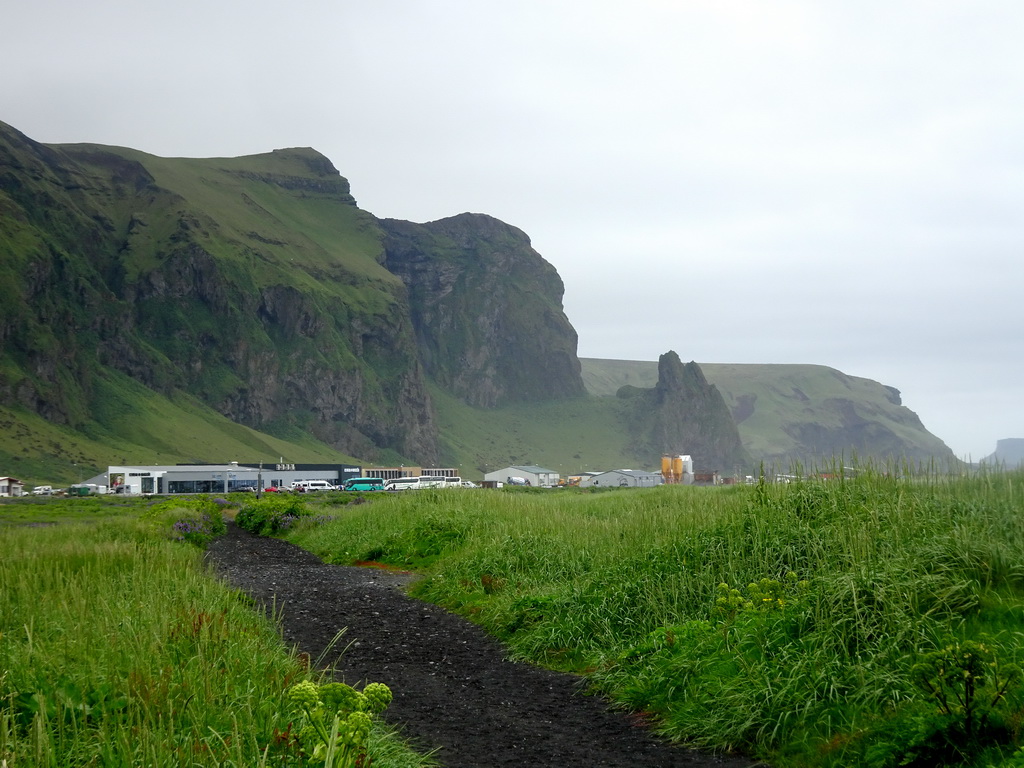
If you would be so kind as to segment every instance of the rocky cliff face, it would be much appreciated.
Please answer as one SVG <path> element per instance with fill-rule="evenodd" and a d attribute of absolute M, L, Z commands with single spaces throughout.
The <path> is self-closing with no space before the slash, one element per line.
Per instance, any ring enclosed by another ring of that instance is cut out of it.
<path fill-rule="evenodd" d="M 266 431 L 293 434 L 297 428 L 347 454 L 372 459 L 386 455 L 432 465 L 440 459 L 438 427 L 427 385 L 428 377 L 469 405 L 487 407 L 584 395 L 574 333 L 561 308 L 563 286 L 555 270 L 534 251 L 525 233 L 488 216 L 467 214 L 426 224 L 376 219 L 356 206 L 347 182 L 325 157 L 310 149 L 289 149 L 244 158 L 165 159 L 128 149 L 90 145 L 44 146 L 0 123 L 0 274 L 8 299 L 0 304 L 0 404 L 17 404 L 59 423 L 82 429 L 107 411 L 100 382 L 110 370 L 120 372 L 164 396 L 186 391 L 235 422 Z"/>
<path fill-rule="evenodd" d="M 735 469 L 751 467 L 752 459 L 743 447 L 737 427 L 722 396 L 716 387 L 708 383 L 699 365 L 693 362 L 683 365 L 674 350 L 659 357 L 657 385 L 652 389 L 624 386 L 619 391 L 619 397 L 632 399 L 636 402 L 632 420 L 636 432 L 637 454 L 665 455 L 689 454 L 694 457 L 696 471 L 719 471 L 731 475 Z"/>
<path fill-rule="evenodd" d="M 99 409 L 93 383 L 109 366 L 166 395 L 178 389 L 195 395 L 231 419 L 260 429 L 301 428 L 345 453 L 371 458 L 386 449 L 430 464 L 438 459 L 437 427 L 416 347 L 404 286 L 379 266 L 380 237 L 372 217 L 356 209 L 346 182 L 324 157 L 305 149 L 227 161 L 167 161 L 126 150 L 86 146 L 46 147 L 0 124 L 0 235 L 3 239 L 3 275 L 8 299 L 0 313 L 0 337 L 6 362 L 0 374 L 0 399 L 27 407 L 56 422 L 81 426 Z M 346 227 L 310 234 L 288 224 L 297 218 L 318 226 L 317 215 L 344 221 Z"/>
<path fill-rule="evenodd" d="M 1024 438 L 1006 438 L 997 441 L 996 452 L 980 460 L 986 464 L 1002 466 L 1009 468 L 1024 467 Z"/>
<path fill-rule="evenodd" d="M 467 404 L 489 408 L 507 403 L 556 399 L 585 394 L 576 351 L 577 336 L 562 310 L 563 285 L 556 271 L 533 249 L 525 233 L 490 216 L 468 213 L 425 224 L 383 219 L 386 267 L 403 280 L 409 293 L 412 318 L 420 355 L 428 375 Z"/>

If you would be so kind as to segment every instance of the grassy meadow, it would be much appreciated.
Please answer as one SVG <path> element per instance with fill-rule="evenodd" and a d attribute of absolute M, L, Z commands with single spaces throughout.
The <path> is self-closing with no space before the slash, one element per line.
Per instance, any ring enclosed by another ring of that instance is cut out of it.
<path fill-rule="evenodd" d="M 380 561 L 423 571 L 417 596 L 463 613 L 506 642 L 517 657 L 588 675 L 594 687 L 625 707 L 646 713 L 662 732 L 689 745 L 756 756 L 776 766 L 1024 765 L 1024 685 L 1019 667 L 1024 661 L 1024 473 L 908 477 L 867 468 L 855 478 L 725 487 L 665 487 L 589 493 L 570 490 L 451 490 L 375 496 L 370 503 L 335 508 L 333 522 L 291 526 L 287 537 L 332 562 Z"/>
<path fill-rule="evenodd" d="M 144 500 L 130 507 L 91 508 L 85 499 L 62 500 L 66 513 L 60 525 L 24 525 L 32 509 L 52 514 L 56 505 L 0 504 L 0 594 L 0 764 L 9 768 L 89 766 L 293 766 L 318 764 L 300 756 L 296 730 L 289 725 L 302 720 L 287 692 L 302 681 L 320 679 L 282 642 L 276 626 L 203 568 L 200 545 L 222 527 L 221 507 L 207 499 Z M 433 764 L 409 751 L 392 732 L 376 721 L 367 743 L 374 767 L 409 768 Z"/>

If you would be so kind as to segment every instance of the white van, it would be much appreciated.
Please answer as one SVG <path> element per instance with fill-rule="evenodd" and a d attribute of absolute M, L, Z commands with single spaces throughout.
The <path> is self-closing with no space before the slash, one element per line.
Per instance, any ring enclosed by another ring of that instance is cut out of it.
<path fill-rule="evenodd" d="M 41 485 L 33 488 L 32 493 L 34 495 L 52 495 L 53 491 L 52 487 L 48 485 Z"/>
<path fill-rule="evenodd" d="M 336 490 L 335 486 L 326 480 L 318 479 L 312 480 L 302 480 L 294 482 L 291 487 L 292 491 L 302 493 L 302 492 L 331 491 Z"/>

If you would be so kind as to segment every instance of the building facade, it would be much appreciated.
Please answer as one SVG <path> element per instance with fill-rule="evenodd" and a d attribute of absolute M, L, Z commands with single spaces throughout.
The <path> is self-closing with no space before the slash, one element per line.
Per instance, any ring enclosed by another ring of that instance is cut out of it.
<path fill-rule="evenodd" d="M 579 487 L 651 487 L 663 484 L 664 479 L 661 473 L 626 469 L 617 469 L 595 474 L 589 474 L 581 478 Z"/>
<path fill-rule="evenodd" d="M 12 477 L 0 477 L 0 496 L 4 497 L 21 496 L 25 493 L 23 492 L 24 484 L 19 480 Z"/>
<path fill-rule="evenodd" d="M 346 479 L 360 476 L 361 468 L 353 465 L 333 464 L 242 464 L 231 462 L 227 464 L 162 465 L 144 466 L 109 466 L 107 472 L 90 479 L 89 483 L 108 487 L 109 493 L 150 494 L 226 493 L 243 490 L 265 489 L 270 487 L 289 488 L 296 482 L 308 480 L 325 480 L 336 486 L 343 485 Z"/>
<path fill-rule="evenodd" d="M 524 480 L 533 486 L 554 486 L 558 484 L 560 477 L 555 471 L 532 465 L 517 466 L 508 467 L 485 473 L 484 478 L 485 482 L 492 482 L 508 484 L 523 484 L 518 482 Z"/>

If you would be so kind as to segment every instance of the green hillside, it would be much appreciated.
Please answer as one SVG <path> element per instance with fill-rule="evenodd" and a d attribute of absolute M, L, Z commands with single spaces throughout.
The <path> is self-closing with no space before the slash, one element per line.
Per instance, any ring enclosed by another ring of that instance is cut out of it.
<path fill-rule="evenodd" d="M 437 435 L 411 326 L 405 285 L 383 266 L 382 235 L 373 217 L 356 206 L 347 182 L 322 155 L 308 149 L 281 150 L 248 158 L 170 159 L 122 148 L 83 144 L 46 146 L 0 123 L 0 276 L 12 289 L 0 312 L 0 402 L 83 432 L 104 424 L 107 373 L 115 371 L 168 398 L 185 392 L 230 421 L 275 434 L 297 430 L 341 453 L 380 458 L 401 454 L 436 459 Z"/>
<path fill-rule="evenodd" d="M 826 366 L 769 364 L 700 364 L 707 380 L 719 389 L 731 411 L 745 447 L 756 460 L 782 466 L 795 462 L 811 465 L 834 456 L 899 457 L 917 461 L 954 461 L 950 448 L 925 429 L 917 415 L 902 404 L 897 390 L 869 379 L 851 376 Z M 657 380 L 657 362 L 582 358 L 582 376 L 589 393 L 602 397 L 612 397 L 621 386 L 653 387 Z"/>
<path fill-rule="evenodd" d="M 630 433 L 627 422 L 629 403 L 620 400 L 585 396 L 577 398 L 528 404 L 518 404 L 489 409 L 467 406 L 437 388 L 432 393 L 442 437 L 442 463 L 460 468 L 463 477 L 478 478 L 488 471 L 510 465 L 538 465 L 558 472 L 564 476 L 584 470 L 619 468 L 652 469 L 660 465 L 660 456 L 637 456 L 630 447 Z"/>
<path fill-rule="evenodd" d="M 23 409 L 0 406 L 0 467 L 7 473 L 29 484 L 68 484 L 84 480 L 115 464 L 162 464 L 263 459 L 269 462 L 351 463 L 357 460 L 320 443 L 298 428 L 276 438 L 230 421 L 190 396 L 180 393 L 165 398 L 127 378 L 113 374 L 102 383 L 104 409 L 81 430 L 53 423 Z"/>
<path fill-rule="evenodd" d="M 90 144 L 43 145 L 0 122 L 0 333 L 0 471 L 32 483 L 65 483 L 112 463 L 245 460 L 352 461 L 364 464 L 455 465 L 471 479 L 498 465 L 533 463 L 567 474 L 584 469 L 657 468 L 662 452 L 691 453 L 697 467 L 730 473 L 753 462 L 809 462 L 838 454 L 953 458 L 900 402 L 896 390 L 819 366 L 689 366 L 673 357 L 659 384 L 659 363 L 587 360 L 577 358 L 577 336 L 562 308 L 563 282 L 522 231 L 485 214 L 462 214 L 423 224 L 376 218 L 358 208 L 346 180 L 323 155 L 308 147 L 235 158 L 161 158 L 131 149 Z"/>

